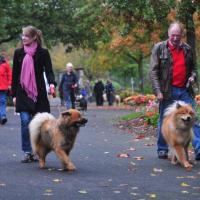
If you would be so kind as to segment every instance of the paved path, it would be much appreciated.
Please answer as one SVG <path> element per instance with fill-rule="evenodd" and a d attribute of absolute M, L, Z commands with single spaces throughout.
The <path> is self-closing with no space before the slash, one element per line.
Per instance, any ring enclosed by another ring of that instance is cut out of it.
<path fill-rule="evenodd" d="M 145 200 L 149 199 L 170 200 L 195 200 L 200 199 L 200 163 L 198 163 L 191 172 L 187 172 L 182 168 L 178 166 L 172 166 L 169 161 L 157 159 L 155 152 L 155 145 L 151 145 L 153 140 L 149 139 L 136 140 L 133 135 L 126 134 L 112 125 L 118 117 L 131 111 L 125 110 L 110 110 L 98 109 L 93 108 L 88 110 L 86 115 L 89 121 L 87 125 L 80 130 L 74 149 L 72 150 L 71 157 L 77 168 L 75 172 L 72 173 L 60 171 L 60 163 L 54 153 L 50 153 L 47 158 L 47 169 L 42 170 L 38 168 L 38 163 L 24 164 L 20 163 L 21 156 L 20 145 L 20 121 L 19 116 L 14 115 L 13 108 L 9 110 L 8 117 L 9 121 L 6 125 L 0 127 L 0 200 L 38 200 L 42 199 L 53 200 L 132 200 Z M 118 158 L 119 153 L 127 153 L 131 156 L 127 158 Z M 55 106 L 52 110 L 54 115 L 58 116 L 58 111 Z"/>

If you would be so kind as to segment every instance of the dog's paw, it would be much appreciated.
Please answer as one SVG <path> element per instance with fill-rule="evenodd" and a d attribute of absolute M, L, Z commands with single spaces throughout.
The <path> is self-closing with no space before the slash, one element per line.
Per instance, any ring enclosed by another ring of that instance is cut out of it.
<path fill-rule="evenodd" d="M 184 165 L 184 167 L 187 171 L 191 171 L 193 166 L 193 165 L 188 162 L 187 161 Z"/>
<path fill-rule="evenodd" d="M 41 169 L 45 169 L 46 168 L 45 163 L 44 161 L 39 159 L 39 168 Z"/>
<path fill-rule="evenodd" d="M 76 169 L 76 167 L 71 163 L 67 165 L 67 170 L 70 171 L 75 171 Z"/>

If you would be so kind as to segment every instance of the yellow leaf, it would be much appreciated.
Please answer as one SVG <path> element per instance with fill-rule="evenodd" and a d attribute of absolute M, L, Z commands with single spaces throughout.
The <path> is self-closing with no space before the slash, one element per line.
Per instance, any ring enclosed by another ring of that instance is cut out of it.
<path fill-rule="evenodd" d="M 182 182 L 181 185 L 182 187 L 186 187 L 190 186 L 190 185 L 184 182 Z"/>
<path fill-rule="evenodd" d="M 148 194 L 149 198 L 156 198 L 158 196 L 155 194 L 149 194 L 149 196 Z"/>

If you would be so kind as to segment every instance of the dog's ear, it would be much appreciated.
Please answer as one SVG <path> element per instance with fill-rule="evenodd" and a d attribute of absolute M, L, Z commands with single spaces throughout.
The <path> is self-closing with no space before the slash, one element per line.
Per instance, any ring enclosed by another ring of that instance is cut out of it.
<path fill-rule="evenodd" d="M 179 109 L 181 107 L 182 107 L 180 103 L 178 101 L 176 104 L 176 108 Z"/>
<path fill-rule="evenodd" d="M 62 117 L 71 116 L 71 113 L 69 111 L 65 111 L 61 113 Z"/>

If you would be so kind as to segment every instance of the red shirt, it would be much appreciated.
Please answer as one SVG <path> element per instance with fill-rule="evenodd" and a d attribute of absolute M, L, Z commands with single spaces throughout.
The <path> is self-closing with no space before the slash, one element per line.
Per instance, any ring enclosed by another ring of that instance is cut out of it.
<path fill-rule="evenodd" d="M 168 42 L 168 44 L 170 51 L 172 55 L 172 59 L 173 63 L 172 70 L 173 74 L 172 79 L 172 85 L 176 87 L 185 87 L 186 79 L 186 68 L 184 54 L 183 48 L 181 48 L 181 47 L 177 49 Z"/>
<path fill-rule="evenodd" d="M 0 65 L 0 90 L 8 90 L 8 87 L 11 86 L 12 73 L 10 65 L 6 62 L 1 64 Z"/>

